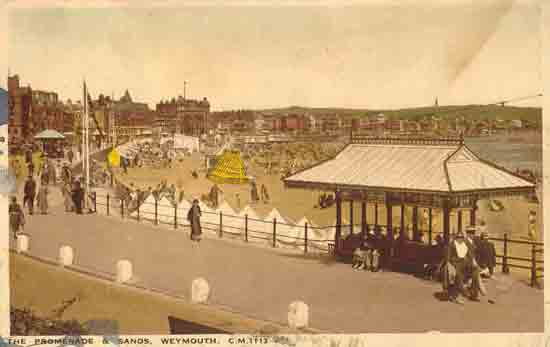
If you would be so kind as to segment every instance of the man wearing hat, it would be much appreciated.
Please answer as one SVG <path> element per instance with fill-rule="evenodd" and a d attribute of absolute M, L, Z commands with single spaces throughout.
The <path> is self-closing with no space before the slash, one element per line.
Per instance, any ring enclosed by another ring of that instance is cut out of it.
<path fill-rule="evenodd" d="M 495 247 L 493 243 L 489 241 L 487 232 L 483 231 L 481 234 L 480 243 L 479 243 L 477 260 L 482 273 L 489 273 L 487 277 L 491 277 L 493 275 L 494 269 L 496 265 L 496 254 Z"/>
<path fill-rule="evenodd" d="M 447 256 L 449 261 L 456 271 L 456 275 L 454 285 L 449 287 L 449 297 L 452 302 L 463 303 L 460 295 L 470 297 L 472 300 L 479 301 L 479 281 L 475 280 L 478 278 L 478 273 L 477 266 L 474 266 L 475 260 L 475 255 L 472 248 L 465 239 L 464 233 L 460 230 L 456 234 L 454 240 L 450 243 Z M 466 277 L 470 272 L 472 276 L 472 285 L 470 289 L 470 293 L 467 293 L 464 285 Z"/>

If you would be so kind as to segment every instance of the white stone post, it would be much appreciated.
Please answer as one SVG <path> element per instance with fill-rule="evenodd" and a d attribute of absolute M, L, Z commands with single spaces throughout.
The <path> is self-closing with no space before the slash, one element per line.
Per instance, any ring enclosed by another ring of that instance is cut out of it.
<path fill-rule="evenodd" d="M 304 328 L 308 327 L 309 319 L 309 310 L 308 305 L 301 301 L 294 301 L 289 305 L 288 316 L 288 323 L 290 328 L 297 329 Z"/>
<path fill-rule="evenodd" d="M 132 277 L 133 270 L 132 265 L 132 263 L 128 260 L 121 260 L 117 262 L 116 277 L 116 282 L 121 283 L 125 283 L 129 281 Z"/>
<path fill-rule="evenodd" d="M 28 252 L 29 248 L 29 243 L 30 239 L 28 235 L 24 234 L 19 234 L 17 237 L 16 249 L 18 253 Z"/>
<path fill-rule="evenodd" d="M 207 303 L 210 295 L 210 287 L 207 281 L 203 278 L 198 278 L 193 280 L 191 288 L 191 303 Z"/>
<path fill-rule="evenodd" d="M 73 264 L 74 256 L 74 252 L 72 248 L 69 246 L 65 245 L 60 247 L 59 254 L 59 264 L 62 266 L 69 266 Z"/>

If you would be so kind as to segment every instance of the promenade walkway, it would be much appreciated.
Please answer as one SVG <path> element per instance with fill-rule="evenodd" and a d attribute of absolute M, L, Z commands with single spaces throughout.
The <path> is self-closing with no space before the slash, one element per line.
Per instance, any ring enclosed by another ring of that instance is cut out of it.
<path fill-rule="evenodd" d="M 198 246 L 190 242 L 188 231 L 183 229 L 173 230 L 107 216 L 65 214 L 60 206 L 54 206 L 51 214 L 28 216 L 25 232 L 30 235 L 30 254 L 55 260 L 61 245 L 69 245 L 75 249 L 75 265 L 97 272 L 114 274 L 117 260 L 128 259 L 133 263 L 136 284 L 157 288 L 189 298 L 191 281 L 197 277 L 205 277 L 212 286 L 212 303 L 259 319 L 285 323 L 288 305 L 295 300 L 302 300 L 310 306 L 310 326 L 326 332 L 371 333 L 424 332 L 434 330 L 446 332 L 534 332 L 543 330 L 543 292 L 508 276 L 498 274 L 496 278 L 487 283 L 491 298 L 496 299 L 496 304 L 489 304 L 485 298 L 481 303 L 467 302 L 463 306 L 437 300 L 435 293 L 442 291 L 438 283 L 418 279 L 410 275 L 387 272 L 374 273 L 353 271 L 350 266 L 322 258 L 307 258 L 298 253 L 247 245 L 243 242 L 212 238 L 206 238 Z"/>

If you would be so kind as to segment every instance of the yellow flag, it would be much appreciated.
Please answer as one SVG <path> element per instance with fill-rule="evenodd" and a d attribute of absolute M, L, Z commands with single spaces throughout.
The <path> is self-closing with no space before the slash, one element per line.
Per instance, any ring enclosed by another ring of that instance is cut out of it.
<path fill-rule="evenodd" d="M 115 150 L 117 149 L 113 149 L 109 154 L 108 156 L 108 160 L 111 167 L 116 167 L 120 166 L 120 154 Z"/>

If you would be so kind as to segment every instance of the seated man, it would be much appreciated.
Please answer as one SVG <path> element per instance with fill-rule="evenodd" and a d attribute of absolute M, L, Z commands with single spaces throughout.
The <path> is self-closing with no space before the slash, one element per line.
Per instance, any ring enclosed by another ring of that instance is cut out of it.
<path fill-rule="evenodd" d="M 481 270 L 481 275 L 485 277 L 490 277 L 493 275 L 494 269 L 496 265 L 496 253 L 494 244 L 488 240 L 488 233 L 484 231 L 481 234 L 479 245 L 477 251 L 477 261 L 479 266 Z"/>

